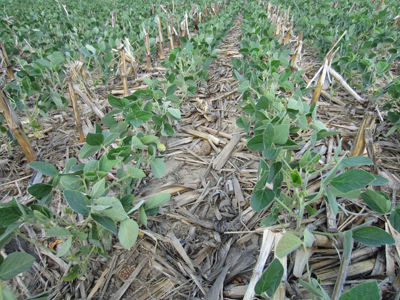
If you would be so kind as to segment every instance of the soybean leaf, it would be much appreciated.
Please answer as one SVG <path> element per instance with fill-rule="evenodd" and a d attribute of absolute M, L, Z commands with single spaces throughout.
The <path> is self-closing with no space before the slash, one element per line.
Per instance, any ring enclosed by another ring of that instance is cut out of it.
<path fill-rule="evenodd" d="M 302 285 L 310 292 L 316 296 L 319 297 L 323 298 L 325 300 L 330 300 L 330 298 L 329 296 L 318 282 L 316 279 L 312 278 L 311 281 L 311 283 L 308 283 L 302 280 L 299 281 L 301 285 Z"/>
<path fill-rule="evenodd" d="M 102 145 L 103 141 L 104 141 L 104 137 L 102 133 L 88 133 L 86 137 L 86 143 L 89 145 L 93 146 L 97 146 Z"/>
<path fill-rule="evenodd" d="M 351 157 L 343 159 L 342 164 L 343 167 L 350 167 L 362 165 L 371 165 L 374 163 L 369 158 L 362 156 L 358 156 L 356 157 Z"/>
<path fill-rule="evenodd" d="M 7 290 L 3 290 L 3 292 L 4 300 L 18 300 L 12 291 Z M 46 299 L 47 300 L 47 296 Z"/>
<path fill-rule="evenodd" d="M 104 178 L 99 181 L 92 187 L 91 196 L 93 198 L 97 198 L 102 196 L 106 190 L 105 187 L 105 178 Z"/>
<path fill-rule="evenodd" d="M 68 274 L 62 278 L 64 282 L 65 281 L 71 281 L 75 279 L 79 274 L 79 266 L 78 264 L 74 266 L 73 266 Z"/>
<path fill-rule="evenodd" d="M 114 221 L 110 218 L 106 216 L 103 216 L 98 214 L 92 213 L 91 216 L 95 221 L 96 222 L 108 230 L 116 234 L 117 234 L 117 228 Z"/>
<path fill-rule="evenodd" d="M 336 177 L 331 180 L 331 184 L 337 189 L 342 192 L 345 193 L 363 188 L 370 183 L 375 180 L 375 177 L 371 174 L 363 170 L 351 169 Z"/>
<path fill-rule="evenodd" d="M 84 144 L 81 149 L 79 155 L 80 157 L 84 159 L 89 157 L 95 153 L 102 148 L 101 147 L 100 145 L 93 146 L 88 144 Z"/>
<path fill-rule="evenodd" d="M 140 222 L 146 226 L 147 226 L 147 217 L 146 212 L 143 205 L 139 207 L 138 215 L 139 219 Z"/>
<path fill-rule="evenodd" d="M 250 86 L 250 82 L 249 80 L 245 80 L 245 81 L 241 83 L 241 85 L 237 88 L 237 92 L 239 93 L 243 93 L 243 92 L 247 91 Z"/>
<path fill-rule="evenodd" d="M 265 292 L 269 298 L 274 295 L 282 280 L 284 272 L 284 269 L 282 265 L 279 260 L 275 258 L 267 268 L 262 275 L 258 281 L 255 287 L 255 293 L 260 295 Z"/>
<path fill-rule="evenodd" d="M 351 230 L 344 232 L 344 244 L 343 242 L 344 248 L 344 255 L 345 259 L 349 260 L 350 258 L 353 245 L 352 236 L 352 230 Z"/>
<path fill-rule="evenodd" d="M 368 227 L 364 227 L 357 229 L 353 230 L 353 239 L 361 243 L 372 246 L 379 246 L 387 244 L 391 245 L 396 243 L 393 237 L 385 231 L 379 228 L 370 226 L 366 226 Z"/>
<path fill-rule="evenodd" d="M 22 223 L 23 222 L 17 222 L 8 226 L 6 230 L 0 235 L 0 249 L 4 248 L 5 245 L 14 237 L 15 233 L 15 232 Z"/>
<path fill-rule="evenodd" d="M 155 178 L 161 178 L 164 176 L 165 170 L 165 164 L 162 158 L 154 158 L 150 163 L 151 169 Z"/>
<path fill-rule="evenodd" d="M 128 172 L 130 176 L 134 179 L 138 179 L 142 178 L 146 176 L 144 172 L 141 170 L 137 168 L 130 166 L 128 166 Z"/>
<path fill-rule="evenodd" d="M 279 124 L 281 125 L 276 125 L 273 127 L 274 131 L 273 143 L 279 145 L 285 144 L 288 139 L 290 126 L 289 124 Z"/>
<path fill-rule="evenodd" d="M 263 133 L 255 136 L 249 140 L 248 140 L 246 145 L 250 150 L 255 151 L 263 151 L 264 149 Z"/>
<path fill-rule="evenodd" d="M 400 210 L 393 210 L 390 215 L 390 222 L 394 229 L 395 228 L 399 233 L 400 231 Z"/>
<path fill-rule="evenodd" d="M 181 120 L 181 113 L 179 109 L 172 108 L 168 108 L 167 110 L 172 119 L 177 120 Z"/>
<path fill-rule="evenodd" d="M 56 226 L 51 228 L 46 232 L 46 236 L 51 237 L 60 237 L 71 236 L 72 234 L 70 231 L 63 227 Z"/>
<path fill-rule="evenodd" d="M 313 243 L 314 243 L 314 239 L 315 239 L 313 234 L 306 228 L 303 233 L 304 241 L 305 246 L 308 247 L 312 247 Z"/>
<path fill-rule="evenodd" d="M 167 193 L 159 193 L 155 195 L 148 199 L 144 206 L 145 210 L 151 210 L 160 207 L 169 201 L 171 197 L 171 195 Z"/>
<path fill-rule="evenodd" d="M 287 255 L 295 250 L 301 246 L 302 242 L 298 237 L 293 234 L 287 233 L 283 235 L 278 244 L 276 249 L 276 253 L 277 257 L 281 258 Z"/>
<path fill-rule="evenodd" d="M 391 202 L 386 194 L 385 194 L 381 192 L 376 192 L 372 190 L 368 189 L 367 191 L 361 194 L 362 198 L 367 205 L 373 210 L 381 214 L 387 214 L 390 212 L 391 208 Z"/>
<path fill-rule="evenodd" d="M 57 256 L 60 257 L 64 256 L 69 250 L 72 244 L 72 236 L 70 236 L 63 244 L 62 248 L 58 251 Z"/>
<path fill-rule="evenodd" d="M 97 200 L 97 204 L 99 205 L 106 206 L 111 206 L 111 208 L 103 210 L 98 214 L 105 216 L 106 216 L 110 218 L 115 221 L 122 221 L 128 218 L 128 216 L 123 207 L 121 201 L 114 197 L 102 197 Z"/>
<path fill-rule="evenodd" d="M 121 222 L 118 234 L 118 237 L 121 244 L 125 249 L 130 249 L 134 244 L 137 238 L 139 231 L 139 229 L 138 224 L 133 220 L 128 218 Z"/>
<path fill-rule="evenodd" d="M 22 213 L 18 207 L 12 203 L 4 203 L 0 204 L 0 226 L 7 226 L 17 221 L 21 218 L 22 214 Z"/>
<path fill-rule="evenodd" d="M 63 193 L 66 200 L 70 207 L 75 211 L 83 215 L 87 215 L 90 213 L 90 209 L 88 206 L 91 204 L 89 200 L 85 195 L 78 191 L 70 190 L 65 190 Z"/>
<path fill-rule="evenodd" d="M 28 164 L 30 167 L 46 176 L 55 176 L 59 174 L 56 168 L 51 164 L 46 162 L 39 161 L 35 161 Z"/>
<path fill-rule="evenodd" d="M 342 296 L 338 299 L 341 300 L 351 300 L 355 299 L 372 300 L 381 299 L 379 288 L 376 281 L 370 281 L 372 282 L 367 282 L 356 286 L 347 292 L 341 295 Z"/>
<path fill-rule="evenodd" d="M 258 212 L 265 208 L 266 207 L 273 201 L 275 197 L 275 193 L 271 190 L 267 189 L 262 189 L 253 193 L 251 200 L 251 206 L 254 210 Z"/>
<path fill-rule="evenodd" d="M 15 276 L 31 268 L 35 260 L 33 256 L 29 254 L 20 252 L 14 252 L 9 255 L 0 266 L 0 279 L 5 281 L 11 279 Z"/>
<path fill-rule="evenodd" d="M 378 175 L 374 175 L 375 179 L 374 181 L 369 184 L 372 186 L 378 186 L 386 184 L 390 181 L 384 177 Z"/>

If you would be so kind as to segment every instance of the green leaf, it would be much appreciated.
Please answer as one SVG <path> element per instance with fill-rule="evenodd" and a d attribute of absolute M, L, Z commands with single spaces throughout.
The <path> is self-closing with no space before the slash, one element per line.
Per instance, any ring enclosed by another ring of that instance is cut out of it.
<path fill-rule="evenodd" d="M 22 214 L 22 213 L 18 207 L 12 203 L 2 203 L 4 204 L 0 204 L 0 226 L 7 226 L 17 221 L 21 218 Z"/>
<path fill-rule="evenodd" d="M 79 266 L 78 264 L 74 266 L 73 266 L 68 274 L 62 278 L 64 282 L 65 281 L 71 281 L 78 277 L 79 273 Z"/>
<path fill-rule="evenodd" d="M 28 192 L 38 200 L 39 200 L 47 196 L 52 193 L 53 187 L 53 186 L 49 184 L 41 183 L 37 183 L 28 187 Z"/>
<path fill-rule="evenodd" d="M 311 281 L 311 283 L 308 283 L 302 280 L 299 281 L 301 285 L 302 285 L 310 292 L 316 296 L 324 299 L 325 300 L 330 300 L 330 298 L 329 296 L 322 287 L 316 279 L 312 278 Z"/>
<path fill-rule="evenodd" d="M 368 282 L 360 284 L 356 286 L 347 292 L 341 295 L 342 296 L 338 299 L 341 300 L 352 300 L 356 299 L 371 300 L 376 300 L 381 299 L 381 297 L 378 285 L 376 281 L 370 281 L 372 282 Z"/>
<path fill-rule="evenodd" d="M 151 160 L 150 164 L 153 175 L 156 178 L 161 178 L 164 176 L 165 170 L 165 164 L 163 159 L 161 158 L 156 158 L 152 160 Z"/>
<path fill-rule="evenodd" d="M 353 232 L 353 239 L 361 243 L 372 246 L 379 246 L 387 244 L 391 245 L 396 243 L 393 237 L 385 231 L 379 228 L 370 226 L 366 226 L 368 227 L 363 227 L 358 229 L 354 229 Z"/>
<path fill-rule="evenodd" d="M 104 192 L 106 191 L 105 186 L 105 178 L 103 178 L 95 184 L 92 188 L 90 196 L 93 198 L 97 198 L 103 196 Z"/>
<path fill-rule="evenodd" d="M 323 138 L 334 135 L 341 134 L 341 132 L 339 131 L 328 131 L 324 129 L 319 131 L 318 130 L 317 136 L 317 140 L 323 139 Z"/>
<path fill-rule="evenodd" d="M 181 120 L 181 113 L 179 109 L 169 108 L 167 110 L 172 119 L 177 120 Z"/>
<path fill-rule="evenodd" d="M 304 241 L 305 246 L 308 247 L 312 247 L 313 244 L 315 239 L 313 234 L 306 228 L 303 233 Z"/>
<path fill-rule="evenodd" d="M 344 159 L 343 158 L 342 165 L 344 167 L 350 167 L 362 165 L 373 165 L 373 161 L 366 157 L 362 156 L 359 156 L 355 157 L 351 157 Z"/>
<path fill-rule="evenodd" d="M 250 86 L 250 82 L 249 80 L 245 80 L 245 81 L 241 83 L 241 85 L 237 88 L 237 92 L 239 93 L 243 93 L 248 90 L 248 89 Z"/>
<path fill-rule="evenodd" d="M 85 195 L 78 191 L 70 190 L 65 190 L 63 193 L 66 200 L 70 207 L 75 211 L 83 215 L 87 215 L 90 213 L 90 209 L 88 206 L 91 204 L 89 200 Z"/>
<path fill-rule="evenodd" d="M 272 190 L 266 189 L 262 189 L 253 193 L 251 200 L 251 206 L 254 210 L 258 212 L 265 208 L 266 207 L 271 203 L 273 202 L 275 198 L 275 194 Z"/>
<path fill-rule="evenodd" d="M 143 205 L 142 204 L 139 208 L 138 214 L 139 220 L 140 222 L 146 226 L 147 226 L 147 217 L 145 209 Z"/>
<path fill-rule="evenodd" d="M 155 208 L 159 208 L 160 207 L 169 201 L 171 197 L 171 195 L 167 193 L 159 193 L 155 195 L 148 199 L 144 206 L 145 210 L 151 210 Z"/>
<path fill-rule="evenodd" d="M 15 233 L 15 232 L 22 223 L 23 222 L 19 222 L 11 224 L 10 224 L 4 232 L 0 237 L 0 249 L 4 248 L 5 245 L 14 237 Z"/>
<path fill-rule="evenodd" d="M 353 248 L 352 236 L 353 238 L 352 234 L 353 234 L 352 230 L 351 230 L 344 232 L 344 240 L 343 244 L 344 248 L 344 255 L 345 259 L 349 260 L 351 256 L 352 246 Z"/>
<path fill-rule="evenodd" d="M 279 145 L 285 144 L 288 139 L 290 126 L 289 124 L 280 124 L 282 125 L 277 125 L 273 126 L 274 132 L 273 143 Z"/>
<path fill-rule="evenodd" d="M 276 249 L 276 253 L 277 257 L 282 258 L 295 250 L 301 246 L 302 242 L 298 237 L 293 234 L 287 233 L 283 235 L 278 244 Z"/>
<path fill-rule="evenodd" d="M 88 133 L 86 137 L 86 143 L 89 145 L 93 146 L 97 146 L 102 145 L 103 141 L 104 141 L 104 137 L 102 133 Z"/>
<path fill-rule="evenodd" d="M 128 218 L 121 222 L 118 234 L 118 237 L 121 244 L 125 249 L 129 249 L 133 246 L 136 241 L 137 237 L 138 237 L 139 229 L 138 224 L 133 220 Z"/>
<path fill-rule="evenodd" d="M 381 192 L 376 192 L 372 190 L 368 189 L 367 191 L 361 194 L 361 196 L 365 203 L 373 210 L 381 214 L 388 214 L 391 210 L 391 202 L 386 194 L 385 194 Z"/>
<path fill-rule="evenodd" d="M 60 257 L 61 257 L 68 253 L 69 250 L 72 244 L 72 236 L 71 236 L 65 241 L 64 241 L 63 245 L 59 251 L 58 250 L 57 256 Z"/>
<path fill-rule="evenodd" d="M 254 137 L 247 141 L 247 148 L 253 151 L 263 151 L 264 149 L 264 147 L 263 134 L 261 134 L 254 136 Z"/>
<path fill-rule="evenodd" d="M 12 291 L 7 290 L 3 290 L 3 292 L 4 300 L 18 300 Z M 47 296 L 46 299 L 43 300 L 47 300 Z"/>
<path fill-rule="evenodd" d="M 398 210 L 393 210 L 390 215 L 390 222 L 394 229 L 396 229 L 396 231 L 400 232 L 400 209 Z"/>
<path fill-rule="evenodd" d="M 9 255 L 0 266 L 0 279 L 5 281 L 11 279 L 15 276 L 25 271 L 30 269 L 36 259 L 31 255 L 26 253 L 18 252 L 14 252 Z"/>
<path fill-rule="evenodd" d="M 115 221 L 122 221 L 128 218 L 128 216 L 123 207 L 121 201 L 114 197 L 102 197 L 97 200 L 97 204 L 100 205 L 105 206 L 109 206 L 112 208 L 106 209 L 100 212 L 100 215 L 106 216 L 110 218 Z"/>
<path fill-rule="evenodd" d="M 374 175 L 375 179 L 374 181 L 369 184 L 372 186 L 378 186 L 386 184 L 390 181 L 384 177 L 378 175 Z"/>
<path fill-rule="evenodd" d="M 98 144 L 97 146 L 93 146 L 88 144 L 84 144 L 81 149 L 79 155 L 80 157 L 84 159 L 89 157 L 95 153 L 102 148 Z"/>
<path fill-rule="evenodd" d="M 96 222 L 108 230 L 116 234 L 117 234 L 117 228 L 114 221 L 110 218 L 106 216 L 98 215 L 100 214 L 91 213 L 91 216 L 95 221 Z"/>
<path fill-rule="evenodd" d="M 70 231 L 63 227 L 56 226 L 51 228 L 46 232 L 46 236 L 51 237 L 60 237 L 71 236 L 72 234 Z"/>
<path fill-rule="evenodd" d="M 370 183 L 375 180 L 375 177 L 371 174 L 363 170 L 351 169 L 340 175 L 332 179 L 331 183 L 335 188 L 344 193 L 360 189 L 364 187 Z"/>
<path fill-rule="evenodd" d="M 147 176 L 146 175 L 142 170 L 141 170 L 137 168 L 130 166 L 128 166 L 128 171 L 130 176 L 134 179 L 139 179 Z"/>
<path fill-rule="evenodd" d="M 51 164 L 46 162 L 36 161 L 28 164 L 30 167 L 39 172 L 47 176 L 55 176 L 59 174 L 56 168 Z"/>
<path fill-rule="evenodd" d="M 272 297 L 275 293 L 279 286 L 282 280 L 284 273 L 284 269 L 282 265 L 279 260 L 275 258 L 267 268 L 262 275 L 258 281 L 255 287 L 255 293 L 261 295 L 265 292 L 267 295 L 267 297 Z"/>

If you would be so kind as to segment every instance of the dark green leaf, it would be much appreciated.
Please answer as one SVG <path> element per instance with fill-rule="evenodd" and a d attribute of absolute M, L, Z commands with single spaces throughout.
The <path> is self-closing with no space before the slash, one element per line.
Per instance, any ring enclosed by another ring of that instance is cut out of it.
<path fill-rule="evenodd" d="M 71 281 L 77 278 L 79 274 L 79 266 L 78 264 L 74 266 L 73 266 L 68 274 L 62 278 L 64 282 L 65 281 Z"/>
<path fill-rule="evenodd" d="M 360 284 L 356 286 L 347 292 L 341 295 L 342 296 L 338 299 L 341 300 L 352 300 L 356 299 L 371 300 L 377 300 L 381 299 L 381 297 L 378 285 L 376 281 L 370 281 L 372 282 L 368 282 Z"/>
<path fill-rule="evenodd" d="M 4 203 L 0 204 L 0 226 L 7 226 L 17 221 L 21 218 L 22 214 L 22 213 L 18 207 L 12 203 Z"/>
<path fill-rule="evenodd" d="M 5 281 L 11 279 L 15 276 L 31 268 L 35 260 L 33 256 L 29 254 L 20 252 L 14 252 L 9 255 L 0 266 L 0 279 Z"/>
<path fill-rule="evenodd" d="M 381 192 L 376 192 L 372 190 L 368 189 L 367 191 L 361 194 L 362 198 L 367 205 L 373 210 L 381 214 L 387 214 L 390 212 L 391 208 L 391 202 L 386 194 L 385 194 Z"/>
<path fill-rule="evenodd" d="M 95 153 L 102 148 L 98 144 L 97 146 L 93 146 L 88 144 L 84 144 L 81 149 L 79 155 L 80 157 L 84 159 L 89 157 Z"/>
<path fill-rule="evenodd" d="M 52 193 L 53 187 L 52 185 L 43 183 L 38 183 L 28 187 L 28 192 L 37 199 L 39 200 L 47 196 Z"/>
<path fill-rule="evenodd" d="M 63 193 L 66 200 L 70 207 L 75 211 L 83 215 L 88 215 L 90 212 L 90 207 L 87 207 L 91 204 L 89 200 L 85 195 L 78 191 L 70 190 L 65 190 Z"/>
<path fill-rule="evenodd" d="M 355 190 L 361 189 L 370 183 L 375 180 L 375 177 L 371 174 L 363 170 L 351 169 L 340 175 L 331 180 L 331 184 L 337 189 L 342 192 L 345 193 Z"/>
<path fill-rule="evenodd" d="M 114 221 L 110 218 L 106 216 L 103 216 L 98 214 L 92 213 L 91 216 L 95 221 L 108 230 L 116 234 L 117 234 L 117 228 Z"/>
<path fill-rule="evenodd" d="M 353 239 L 361 243 L 372 246 L 379 246 L 387 244 L 391 245 L 396 243 L 393 237 L 385 231 L 379 228 L 370 226 L 366 226 L 368 227 L 363 227 L 358 229 L 354 229 L 353 232 Z"/>
<path fill-rule="evenodd" d="M 52 164 L 45 162 L 40 161 L 36 161 L 28 164 L 30 167 L 39 172 L 47 176 L 54 176 L 58 175 L 58 171 L 57 170 Z"/>
<path fill-rule="evenodd" d="M 261 277 L 258 281 L 255 287 L 255 293 L 261 295 L 265 292 L 267 295 L 267 297 L 272 297 L 275 293 L 279 286 L 282 280 L 284 272 L 284 269 L 282 265 L 279 260 L 275 258 L 267 268 L 264 272 Z"/>
<path fill-rule="evenodd" d="M 104 141 L 104 137 L 102 133 L 88 133 L 86 137 L 86 143 L 89 145 L 93 146 L 97 146 L 102 145 L 103 141 Z"/>
<path fill-rule="evenodd" d="M 362 165 L 373 165 L 373 161 L 368 158 L 363 156 L 359 156 L 355 157 L 350 157 L 342 160 L 342 166 L 346 167 L 350 167 Z"/>
<path fill-rule="evenodd" d="M 60 237 L 71 236 L 72 234 L 70 231 L 63 227 L 60 227 L 56 226 L 51 228 L 46 232 L 46 236 L 51 237 Z"/>
<path fill-rule="evenodd" d="M 247 148 L 248 148 L 253 151 L 263 151 L 264 149 L 264 147 L 263 134 L 261 134 L 254 136 L 254 137 L 247 141 Z"/>
<path fill-rule="evenodd" d="M 266 207 L 275 200 L 275 193 L 272 191 L 268 189 L 263 189 L 257 191 L 253 193 L 251 200 L 251 206 L 256 212 L 260 211 Z"/>
<path fill-rule="evenodd" d="M 400 231 L 400 209 L 396 210 L 393 210 L 390 215 L 390 222 L 394 229 L 396 229 L 399 233 Z"/>

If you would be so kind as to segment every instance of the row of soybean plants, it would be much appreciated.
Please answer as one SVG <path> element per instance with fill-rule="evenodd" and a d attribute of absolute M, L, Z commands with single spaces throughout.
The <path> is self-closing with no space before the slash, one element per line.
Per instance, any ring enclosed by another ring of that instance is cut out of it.
<path fill-rule="evenodd" d="M 108 102 L 114 109 L 102 119 L 102 125 L 95 123 L 95 133 L 89 133 L 80 152 L 80 158 L 92 158 L 85 163 L 78 163 L 77 158 L 71 158 L 66 161 L 64 170 L 60 171 L 50 163 L 38 161 L 28 164 L 34 169 L 49 177 L 49 182 L 34 184 L 28 188 L 28 192 L 37 199 L 39 203 L 27 207 L 15 199 L 10 203 L 0 204 L 0 214 L 5 217 L 0 219 L 0 249 L 17 235 L 42 248 L 42 245 L 20 231 L 20 226 L 26 224 L 43 230 L 47 237 L 56 237 L 64 242 L 58 251 L 46 248 L 46 251 L 54 252 L 58 256 L 74 263 L 69 272 L 62 280 L 69 281 L 86 274 L 88 260 L 94 252 L 107 258 L 107 251 L 111 249 L 113 234 L 117 235 L 119 241 L 124 248 L 132 248 L 139 234 L 139 224 L 131 218 L 133 214 L 142 224 L 147 225 L 147 216 L 157 214 L 160 207 L 170 199 L 170 194 L 158 193 L 146 201 L 133 197 L 133 191 L 139 182 L 150 170 L 154 178 L 160 178 L 164 175 L 165 167 L 162 153 L 166 149 L 160 140 L 160 136 L 175 136 L 175 131 L 171 122 L 180 120 L 181 116 L 179 109 L 186 97 L 195 93 L 198 85 L 208 77 L 207 68 L 213 60 L 217 59 L 218 45 L 233 22 L 238 11 L 239 3 L 229 5 L 217 15 L 200 25 L 197 35 L 182 41 L 182 46 L 172 50 L 171 55 L 162 63 L 167 69 L 165 81 L 147 80 L 148 88 L 134 93 L 123 98 L 119 98 L 109 95 Z M 30 267 L 34 260 L 30 255 L 23 253 L 13 253 L 0 263 L 0 280 L 7 280 Z M 53 210 L 51 204 L 54 199 L 61 199 L 62 213 L 58 214 Z M 175 93 L 178 89 L 184 95 L 182 99 L 178 98 Z M 118 147 L 110 147 L 112 143 Z"/>
<path fill-rule="evenodd" d="M 156 38 L 159 34 L 158 29 L 158 19 L 162 25 L 163 40 L 167 41 L 167 23 L 174 19 L 174 29 L 179 28 L 181 21 L 185 19 L 185 13 L 190 14 L 194 7 L 192 3 L 161 3 L 139 2 L 135 0 L 127 0 L 94 2 L 71 1 L 64 5 L 56 1 L 30 0 L 24 2 L 24 9 L 20 9 L 20 3 L 16 1 L 7 2 L 0 14 L 1 28 L 0 39 L 9 57 L 12 67 L 18 70 L 15 75 L 16 80 L 0 83 L 8 93 L 12 101 L 19 110 L 24 110 L 27 100 L 33 101 L 34 107 L 25 111 L 33 128 L 41 128 L 36 115 L 48 116 L 50 110 L 65 106 L 68 102 L 64 96 L 67 86 L 65 78 L 68 64 L 72 64 L 76 61 L 82 61 L 86 71 L 91 74 L 92 84 L 107 84 L 110 78 L 118 68 L 118 56 L 111 50 L 116 48 L 127 38 L 131 45 L 130 51 L 138 61 L 142 61 L 146 53 L 146 48 L 143 28 L 149 33 L 150 52 L 155 54 L 157 47 Z M 211 1 L 205 0 L 199 0 L 196 7 L 200 10 L 211 6 Z M 194 24 L 193 17 L 188 19 L 190 29 Z"/>
<path fill-rule="evenodd" d="M 355 167 L 361 165 L 369 165 L 373 162 L 365 157 L 352 157 L 340 156 L 341 148 L 339 143 L 332 161 L 324 163 L 320 162 L 321 157 L 315 149 L 316 141 L 341 132 L 330 132 L 322 122 L 317 120 L 316 106 L 303 101 L 303 97 L 310 92 L 301 76 L 301 71 L 291 71 L 290 66 L 290 57 L 291 51 L 288 46 L 279 44 L 279 36 L 274 36 L 275 26 L 271 24 L 263 6 L 255 2 L 249 2 L 243 14 L 243 19 L 240 51 L 243 55 L 243 59 L 232 59 L 234 77 L 241 82 L 238 91 L 243 93 L 243 100 L 238 106 L 243 112 L 236 124 L 247 132 L 247 146 L 250 150 L 260 153 L 261 159 L 258 172 L 258 180 L 255 186 L 251 200 L 251 207 L 258 212 L 269 207 L 270 213 L 260 224 L 267 226 L 277 223 L 280 214 L 290 215 L 297 225 L 295 230 L 282 228 L 285 233 L 277 246 L 277 257 L 282 258 L 299 249 L 305 251 L 305 256 L 314 243 L 316 234 L 335 235 L 344 239 L 343 263 L 349 262 L 354 241 L 368 245 L 379 246 L 383 244 L 395 244 L 394 238 L 385 231 L 367 222 L 347 231 L 335 233 L 315 232 L 302 225 L 302 219 L 317 213 L 310 205 L 323 201 L 336 214 L 343 208 L 342 204 L 345 199 L 356 199 L 361 197 L 370 208 L 381 215 L 390 215 L 390 223 L 398 230 L 400 211 L 391 209 L 391 202 L 386 194 L 374 191 L 371 187 L 382 185 L 388 180 Z M 276 258 L 267 268 L 256 285 L 255 292 L 270 297 L 275 293 L 283 277 L 284 268 Z M 319 281 L 313 277 L 307 262 L 307 281 L 299 280 L 300 284 L 313 294 L 324 299 L 330 299 Z M 354 288 L 347 295 L 343 294 L 341 299 L 349 299 L 361 291 L 379 296 L 378 284 L 374 281 Z M 315 180 L 316 176 L 320 178 L 320 186 L 317 192 L 309 193 L 307 189 L 311 179 Z M 307 142 L 311 145 L 303 155 L 295 155 Z"/>
<path fill-rule="evenodd" d="M 388 131 L 388 135 L 394 132 L 400 124 L 399 102 L 400 92 L 399 65 L 400 49 L 400 8 L 397 1 L 333 1 L 305 1 L 279 1 L 279 5 L 290 6 L 295 18 L 296 30 L 304 32 L 305 39 L 318 51 L 321 58 L 325 56 L 334 39 L 347 30 L 347 34 L 340 43 L 340 48 L 332 63 L 332 67 L 345 77 L 350 84 L 368 95 L 383 102 L 381 107 L 386 110 L 393 108 L 386 117 L 395 125 Z M 380 99 L 384 94 L 387 100 Z"/>

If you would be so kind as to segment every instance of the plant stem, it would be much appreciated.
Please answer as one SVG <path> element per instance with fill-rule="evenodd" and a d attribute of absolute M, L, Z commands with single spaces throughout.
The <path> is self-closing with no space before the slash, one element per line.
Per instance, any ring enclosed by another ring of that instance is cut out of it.
<path fill-rule="evenodd" d="M 290 209 L 279 199 L 276 197 L 275 196 L 275 200 L 281 205 L 293 216 L 297 218 L 298 218 L 298 215 L 297 215 Z"/>
<path fill-rule="evenodd" d="M 26 240 L 30 243 L 31 243 L 40 248 L 44 250 L 49 251 L 53 253 L 57 253 L 56 251 L 49 248 L 43 246 L 32 240 L 21 233 L 17 232 L 16 233 L 16 234 Z"/>
<path fill-rule="evenodd" d="M 303 242 L 303 246 L 306 258 L 307 276 L 308 275 L 309 282 L 311 282 L 311 275 L 309 267 L 309 261 L 308 259 L 307 248 Z"/>

